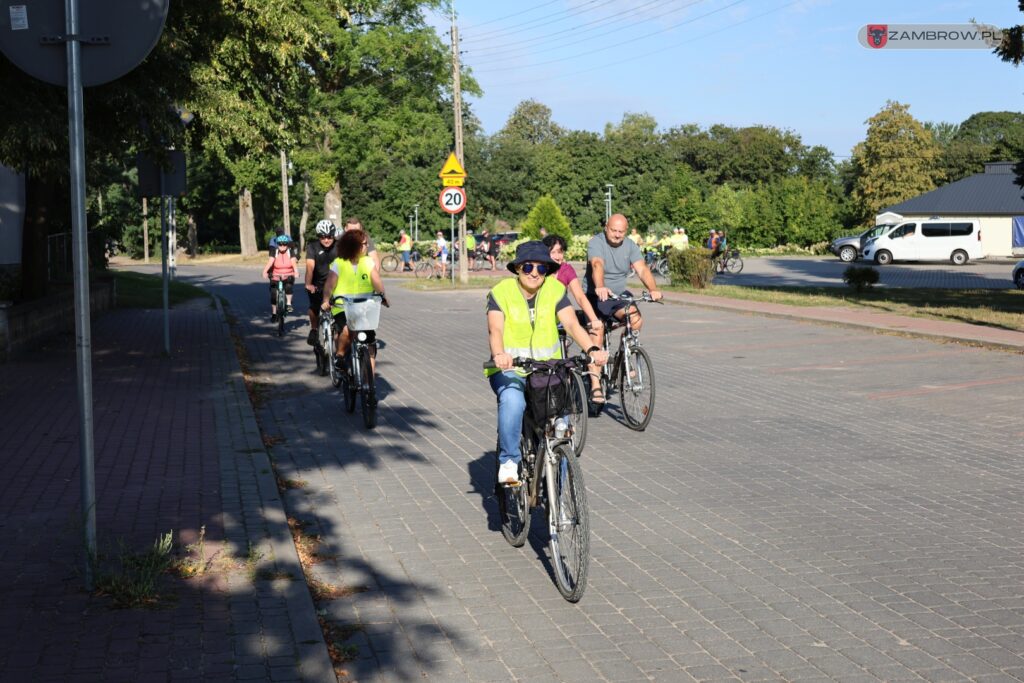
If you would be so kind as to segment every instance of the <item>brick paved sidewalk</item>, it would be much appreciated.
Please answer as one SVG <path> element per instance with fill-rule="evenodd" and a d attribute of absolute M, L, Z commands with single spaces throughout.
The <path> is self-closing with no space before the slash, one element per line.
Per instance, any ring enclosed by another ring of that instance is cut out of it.
<path fill-rule="evenodd" d="M 0 680 L 334 680 L 334 676 L 302 574 L 223 315 L 211 307 L 171 311 L 172 359 L 161 358 L 161 311 L 117 310 L 93 321 L 97 527 L 103 567 L 116 572 L 118 556 L 143 552 L 162 534 L 172 530 L 179 549 L 196 542 L 204 524 L 207 571 L 189 580 L 162 574 L 154 608 L 114 609 L 112 597 L 85 594 L 81 574 L 78 424 L 73 337 L 57 340 L 17 361 L 2 365 L 0 448 L 0 571 L 5 579 L 0 594 Z"/>
<path fill-rule="evenodd" d="M 747 312 L 790 319 L 829 323 L 848 326 L 883 330 L 917 336 L 979 344 L 1016 350 L 1024 350 L 1024 333 L 1016 331 L 975 324 L 944 321 L 842 307 L 800 306 L 716 297 L 670 291 L 665 291 L 665 299 L 669 301 L 725 310 Z"/>

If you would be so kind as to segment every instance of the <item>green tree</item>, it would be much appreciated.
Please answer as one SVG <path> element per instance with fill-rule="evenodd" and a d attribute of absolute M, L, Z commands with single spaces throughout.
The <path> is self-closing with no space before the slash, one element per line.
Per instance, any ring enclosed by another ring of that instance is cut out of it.
<path fill-rule="evenodd" d="M 865 223 L 887 206 L 897 203 L 934 189 L 936 185 L 939 148 L 923 125 L 910 115 L 908 105 L 890 101 L 879 113 L 869 119 L 866 139 L 855 147 L 853 158 L 857 169 L 853 192 L 857 217 Z"/>
<path fill-rule="evenodd" d="M 710 227 L 721 227 L 731 231 L 741 227 L 743 223 L 743 209 L 741 201 L 741 193 L 746 191 L 738 192 L 726 183 L 715 188 L 707 198 L 707 211 Z"/>
<path fill-rule="evenodd" d="M 555 201 L 550 195 L 545 194 L 540 197 L 529 212 L 526 219 L 520 226 L 521 236 L 530 239 L 541 239 L 540 229 L 545 229 L 548 234 L 560 235 L 568 241 L 572 239 L 572 232 L 568 221 Z"/>

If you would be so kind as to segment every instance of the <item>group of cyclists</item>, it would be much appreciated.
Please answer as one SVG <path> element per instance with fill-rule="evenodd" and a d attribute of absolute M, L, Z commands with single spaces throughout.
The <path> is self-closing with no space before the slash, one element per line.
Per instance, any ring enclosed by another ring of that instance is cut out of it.
<path fill-rule="evenodd" d="M 330 313 L 337 325 L 335 339 L 336 357 L 333 361 L 340 367 L 351 342 L 343 304 L 339 301 L 332 302 L 336 297 L 375 293 L 384 297 L 382 303 L 388 305 L 380 272 L 378 256 L 374 242 L 357 217 L 349 217 L 341 230 L 329 219 L 320 220 L 315 227 L 316 241 L 306 245 L 304 285 L 308 295 L 308 314 L 310 329 L 307 339 L 308 345 L 315 345 L 319 315 Z M 283 281 L 287 299 L 287 312 L 293 312 L 292 299 L 293 286 L 298 273 L 298 261 L 293 250 L 293 241 L 287 234 L 278 234 L 271 242 L 271 256 L 263 271 L 264 277 L 270 281 L 273 321 L 286 312 L 276 310 L 275 297 L 278 280 Z"/>
<path fill-rule="evenodd" d="M 597 379 L 597 368 L 608 361 L 607 352 L 603 350 L 604 320 L 622 320 L 628 315 L 634 330 L 640 330 L 642 322 L 638 308 L 617 298 L 627 292 L 627 280 L 632 270 L 656 302 L 662 295 L 640 249 L 634 241 L 627 239 L 628 221 L 623 214 L 613 214 L 602 231 L 588 242 L 584 293 L 574 270 L 565 260 L 566 241 L 554 235 L 520 244 L 508 268 L 515 277 L 504 280 L 490 290 L 487 299 L 487 322 L 490 353 L 495 369 L 485 371 L 498 403 L 498 484 L 511 485 L 518 483 L 522 454 L 520 450 L 520 432 L 526 404 L 526 373 L 512 366 L 515 358 L 546 360 L 561 357 L 558 329 L 559 324 L 590 358 L 591 403 L 603 403 L 605 399 Z M 577 315 L 569 300 L 570 293 L 581 310 Z"/>
<path fill-rule="evenodd" d="M 608 360 L 603 347 L 604 321 L 630 319 L 633 329 L 639 331 L 643 325 L 638 308 L 617 299 L 627 291 L 627 278 L 634 272 L 655 302 L 663 298 L 634 235 L 624 214 L 610 216 L 603 231 L 588 241 L 584 290 L 573 267 L 566 260 L 567 243 L 557 234 L 520 244 L 508 268 L 514 276 L 503 280 L 490 290 L 487 297 L 487 324 L 490 353 L 496 369 L 487 372 L 488 380 L 498 400 L 499 482 L 512 484 L 518 480 L 520 427 L 525 406 L 524 371 L 513 368 L 514 358 L 550 359 L 560 357 L 559 326 L 591 357 L 590 402 L 601 405 L 605 400 L 596 370 Z M 342 295 L 385 294 L 374 244 L 358 218 L 349 218 L 340 230 L 327 218 L 315 224 L 316 241 L 306 246 L 304 286 L 308 294 L 308 315 L 311 328 L 306 342 L 314 346 L 319 315 L 331 314 L 337 323 L 336 362 L 340 364 L 350 342 L 343 304 L 331 300 Z M 271 283 L 272 319 L 285 314 L 274 306 L 277 280 L 284 280 L 288 312 L 292 311 L 292 290 L 299 271 L 291 237 L 281 234 L 274 238 L 264 275 Z M 473 247 L 490 256 L 491 239 L 485 230 L 479 242 L 471 232 L 467 237 L 467 249 Z M 411 251 L 411 241 L 403 231 L 398 247 L 403 254 Z M 442 233 L 438 233 L 438 257 L 448 252 Z M 686 235 L 680 228 L 673 235 Z M 580 310 L 574 309 L 570 296 Z"/>

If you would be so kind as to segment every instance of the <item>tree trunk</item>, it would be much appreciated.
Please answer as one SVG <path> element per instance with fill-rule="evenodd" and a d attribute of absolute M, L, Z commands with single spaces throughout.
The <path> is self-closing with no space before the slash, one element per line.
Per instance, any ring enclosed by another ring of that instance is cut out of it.
<path fill-rule="evenodd" d="M 288 185 L 288 164 L 286 152 L 282 149 L 280 152 L 281 176 L 282 198 L 283 222 L 284 234 L 291 236 L 290 215 L 290 207 Z"/>
<path fill-rule="evenodd" d="M 305 254 L 305 237 L 309 214 L 310 192 L 310 187 L 308 179 L 303 179 L 303 198 L 302 211 L 300 219 L 299 230 L 300 254 Z"/>
<path fill-rule="evenodd" d="M 34 177 L 29 172 L 26 176 L 26 199 L 22 248 L 22 300 L 29 300 L 43 297 L 48 291 L 48 236 L 53 223 L 61 222 L 61 209 L 70 211 L 66 192 L 54 181 L 42 178 Z"/>
<path fill-rule="evenodd" d="M 342 226 L 343 217 L 342 216 L 342 196 L 340 183 L 336 182 L 331 190 L 325 194 L 324 203 L 324 213 L 325 217 L 334 222 L 336 226 Z"/>
<path fill-rule="evenodd" d="M 197 255 L 197 250 L 198 246 L 197 241 L 197 226 L 193 216 L 189 215 L 187 218 L 188 232 L 188 255 L 193 258 Z"/>
<path fill-rule="evenodd" d="M 257 255 L 258 251 L 255 230 L 255 222 L 253 209 L 251 191 L 247 188 L 243 188 L 239 194 L 239 227 L 241 254 L 244 257 Z"/>
<path fill-rule="evenodd" d="M 149 250 L 149 229 L 148 206 L 148 199 L 143 196 L 142 201 L 143 231 L 143 241 L 144 263 L 148 264 L 150 259 Z"/>

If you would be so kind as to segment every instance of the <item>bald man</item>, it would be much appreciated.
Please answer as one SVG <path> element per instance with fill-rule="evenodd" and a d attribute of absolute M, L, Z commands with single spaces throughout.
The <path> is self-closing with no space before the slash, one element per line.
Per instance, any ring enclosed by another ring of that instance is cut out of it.
<path fill-rule="evenodd" d="M 602 317 L 615 317 L 621 321 L 628 312 L 632 317 L 632 325 L 638 332 L 642 326 L 642 320 L 636 307 L 626 310 L 626 303 L 610 297 L 628 293 L 627 284 L 630 269 L 634 270 L 655 301 L 661 300 L 662 296 L 638 246 L 626 237 L 629 225 L 625 215 L 615 213 L 609 219 L 602 233 L 593 237 L 588 243 L 586 272 L 587 296 L 595 310 Z M 597 338 L 597 344 L 601 344 L 600 334 L 591 334 Z"/>

